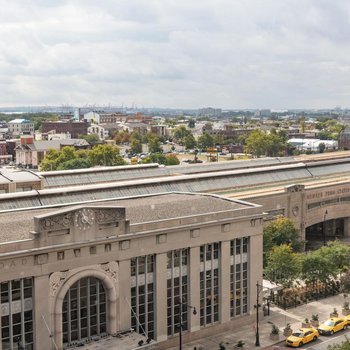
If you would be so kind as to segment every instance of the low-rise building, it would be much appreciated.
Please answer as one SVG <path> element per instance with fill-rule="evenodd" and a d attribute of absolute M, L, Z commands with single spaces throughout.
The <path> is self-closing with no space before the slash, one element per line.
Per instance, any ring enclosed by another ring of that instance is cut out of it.
<path fill-rule="evenodd" d="M 104 128 L 104 126 L 95 124 L 92 124 L 88 129 L 88 134 L 94 134 L 98 135 L 100 140 L 103 140 L 109 137 L 109 131 Z"/>
<path fill-rule="evenodd" d="M 8 130 L 9 132 L 12 136 L 26 134 L 26 135 L 30 135 L 34 134 L 34 123 L 26 119 L 15 119 L 9 122 L 8 123 Z"/>
<path fill-rule="evenodd" d="M 107 124 L 120 122 L 124 122 L 127 120 L 128 116 L 124 114 L 120 113 L 112 113 L 96 112 L 92 111 L 85 114 L 84 113 L 83 119 L 93 124 Z"/>
<path fill-rule="evenodd" d="M 350 127 L 348 126 L 340 133 L 339 142 L 339 148 L 342 149 L 346 150 L 350 150 Z"/>
<path fill-rule="evenodd" d="M 24 167 L 33 168 L 38 168 L 41 162 L 45 156 L 49 149 L 54 149 L 59 150 L 65 146 L 73 146 L 79 148 L 89 148 L 89 143 L 82 139 L 68 139 L 62 140 L 40 141 L 36 141 L 31 137 L 21 137 L 21 143 L 16 148 L 16 165 Z"/>
<path fill-rule="evenodd" d="M 90 125 L 90 123 L 86 121 L 67 120 L 69 121 L 43 121 L 42 124 L 42 133 L 48 133 L 52 131 L 54 131 L 58 134 L 63 133 L 69 133 L 73 139 L 77 138 L 81 135 L 85 135 L 87 134 L 87 130 Z"/>

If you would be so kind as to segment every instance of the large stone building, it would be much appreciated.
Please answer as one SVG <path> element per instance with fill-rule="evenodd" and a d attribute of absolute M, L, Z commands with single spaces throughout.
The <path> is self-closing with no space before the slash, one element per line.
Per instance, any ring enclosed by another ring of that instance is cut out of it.
<path fill-rule="evenodd" d="M 136 341 L 125 349 L 151 349 L 157 342 L 160 348 L 177 343 L 180 323 L 183 327 L 185 340 L 193 339 L 252 321 L 254 312 L 255 284 L 262 279 L 262 224 L 264 215 L 261 206 L 211 195 L 180 193 L 170 193 L 63 208 L 45 208 L 33 210 L 4 212 L 0 214 L 0 235 L 1 335 L 0 349 L 32 349 L 41 350 L 60 349 L 101 341 L 106 338 L 118 349 L 123 336 L 132 328 L 131 334 L 143 334 L 145 338 Z"/>
<path fill-rule="evenodd" d="M 133 167 L 129 166 L 41 173 L 35 184 L 43 187 L 22 193 L 0 194 L 0 246 L 1 320 L 2 336 L 0 350 L 17 349 L 19 343 L 30 349 L 46 350 L 66 348 L 84 343 L 88 350 L 93 349 L 87 344 L 93 340 L 94 349 L 106 339 L 118 349 L 125 334 L 129 332 L 129 340 L 136 339 L 127 349 L 134 349 L 140 342 L 145 350 L 157 344 L 160 349 L 175 345 L 178 339 L 179 324 L 183 324 L 185 341 L 197 338 L 254 321 L 256 293 L 256 283 L 262 284 L 262 228 L 267 221 L 281 215 L 291 218 L 300 232 L 301 239 L 318 244 L 337 238 L 349 240 L 350 234 L 349 206 L 350 200 L 349 151 L 308 157 L 271 158 L 210 164 L 169 167 L 160 167 L 154 164 Z M 22 177 L 13 176 L 15 182 Z"/>

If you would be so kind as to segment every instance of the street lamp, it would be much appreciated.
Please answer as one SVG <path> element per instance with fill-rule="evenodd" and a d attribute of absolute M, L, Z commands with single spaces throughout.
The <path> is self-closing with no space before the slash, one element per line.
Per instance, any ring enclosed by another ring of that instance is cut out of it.
<path fill-rule="evenodd" d="M 259 284 L 259 283 L 257 280 L 256 286 L 257 290 L 255 291 L 257 292 L 256 303 L 254 306 L 256 309 L 256 339 L 255 346 L 260 346 L 259 331 L 259 309 L 261 306 L 261 304 L 259 302 L 259 295 L 262 290 L 263 290 L 263 286 Z"/>
<path fill-rule="evenodd" d="M 327 209 L 324 214 L 323 223 L 323 244 L 325 247 L 326 243 L 326 232 L 325 227 L 326 217 L 328 213 Z"/>
<path fill-rule="evenodd" d="M 179 301 L 180 309 L 180 323 L 179 340 L 179 350 L 182 350 L 182 330 L 183 326 L 182 309 L 182 305 L 186 306 L 187 308 L 192 310 L 193 308 L 193 315 L 196 315 L 197 313 L 196 309 L 195 307 L 181 301 Z"/>

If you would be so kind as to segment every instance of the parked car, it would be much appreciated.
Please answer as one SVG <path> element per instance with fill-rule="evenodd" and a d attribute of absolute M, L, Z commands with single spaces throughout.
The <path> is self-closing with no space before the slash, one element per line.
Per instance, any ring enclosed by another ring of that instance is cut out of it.
<path fill-rule="evenodd" d="M 295 347 L 299 347 L 303 345 L 312 341 L 316 341 L 320 333 L 316 330 L 318 329 L 310 328 L 302 328 L 292 333 L 292 335 L 287 338 L 286 341 L 286 345 L 288 346 Z"/>
<path fill-rule="evenodd" d="M 334 333 L 347 328 L 348 326 L 348 322 L 346 319 L 342 318 L 338 318 L 334 317 L 329 319 L 323 323 L 318 327 L 318 331 L 320 335 L 333 335 Z"/>

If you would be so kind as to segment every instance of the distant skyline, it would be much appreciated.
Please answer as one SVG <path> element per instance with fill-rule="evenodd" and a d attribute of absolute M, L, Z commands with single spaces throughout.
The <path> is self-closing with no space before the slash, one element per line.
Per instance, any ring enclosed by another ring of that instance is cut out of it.
<path fill-rule="evenodd" d="M 0 106 L 51 105 L 114 105 L 193 109 L 209 106 L 225 109 L 289 109 L 350 107 L 350 2 L 346 0 L 191 0 L 33 0 L 29 1 L 11 0 L 0 0 Z"/>

